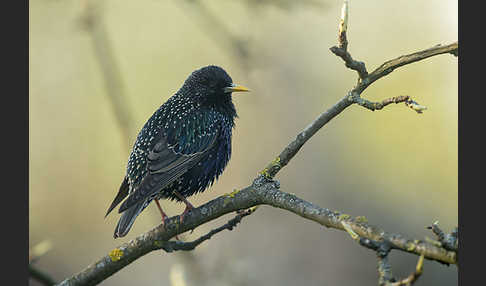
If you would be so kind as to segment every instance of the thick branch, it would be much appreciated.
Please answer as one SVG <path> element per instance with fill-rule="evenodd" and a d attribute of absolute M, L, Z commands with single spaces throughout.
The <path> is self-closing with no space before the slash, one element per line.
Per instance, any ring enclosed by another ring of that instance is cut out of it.
<path fill-rule="evenodd" d="M 290 211 L 302 217 L 316 222 L 329 228 L 344 230 L 343 221 L 348 225 L 361 237 L 377 241 L 387 241 L 392 248 L 420 255 L 422 254 L 428 259 L 450 264 L 456 264 L 456 253 L 434 245 L 425 241 L 409 239 L 400 234 L 389 233 L 377 227 L 367 224 L 360 219 L 321 207 L 301 199 L 294 195 L 280 191 L 276 182 L 269 181 L 263 177 L 259 177 L 254 184 L 240 191 L 236 191 L 217 198 L 199 207 L 194 209 L 185 216 L 184 223 L 180 224 L 179 216 L 169 218 L 166 222 L 165 228 L 161 225 L 118 247 L 102 258 L 88 267 L 77 275 L 63 281 L 58 285 L 95 285 L 118 271 L 140 257 L 152 251 L 164 248 L 168 240 L 178 235 L 231 212 L 247 209 L 262 204 L 268 205 Z"/>

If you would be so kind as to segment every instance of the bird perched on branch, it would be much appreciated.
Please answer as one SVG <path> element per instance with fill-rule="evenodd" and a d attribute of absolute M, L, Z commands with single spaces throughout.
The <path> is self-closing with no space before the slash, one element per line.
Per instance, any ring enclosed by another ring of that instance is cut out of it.
<path fill-rule="evenodd" d="M 157 200 L 164 199 L 174 200 L 185 203 L 186 207 L 180 218 L 182 223 L 184 217 L 193 207 L 186 198 L 207 188 L 220 176 L 230 159 L 232 131 L 237 114 L 232 99 L 232 92 L 250 91 L 246 88 L 233 83 L 231 77 L 219 66 L 207 66 L 193 72 L 185 81 L 182 87 L 149 118 L 138 135 L 128 160 L 126 174 L 117 194 L 107 212 L 105 217 L 120 203 L 124 200 L 119 209 L 121 215 L 114 233 L 114 238 L 126 236 L 138 215 L 154 200 L 161 214 L 163 224 L 167 217 Z"/>

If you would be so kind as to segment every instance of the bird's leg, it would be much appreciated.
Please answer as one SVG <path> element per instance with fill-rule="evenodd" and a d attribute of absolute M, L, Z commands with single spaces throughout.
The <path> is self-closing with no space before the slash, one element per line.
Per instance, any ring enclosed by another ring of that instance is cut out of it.
<path fill-rule="evenodd" d="M 162 209 L 157 198 L 156 200 L 155 198 L 155 202 L 161 214 L 162 218 L 162 223 L 165 227 L 165 221 L 168 217 L 167 216 Z"/>
<path fill-rule="evenodd" d="M 163 211 L 159 203 L 158 199 L 155 199 L 156 204 L 161 214 L 162 218 L 162 224 L 164 227 L 165 229 L 165 222 L 168 217 Z M 175 238 L 178 240 L 180 240 L 178 236 L 176 234 Z"/>
<path fill-rule="evenodd" d="M 172 192 L 179 198 L 179 199 L 185 203 L 186 207 L 184 211 L 180 216 L 180 223 L 182 223 L 185 215 L 192 209 L 195 207 L 183 197 L 179 192 L 175 191 Z"/>

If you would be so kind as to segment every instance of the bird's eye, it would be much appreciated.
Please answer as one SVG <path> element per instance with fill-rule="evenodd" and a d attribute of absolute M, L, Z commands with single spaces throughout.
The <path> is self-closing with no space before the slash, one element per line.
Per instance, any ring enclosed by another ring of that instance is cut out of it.
<path fill-rule="evenodd" d="M 210 80 L 206 78 L 205 78 L 201 80 L 200 83 L 205 86 L 208 87 L 213 87 L 213 82 Z"/>

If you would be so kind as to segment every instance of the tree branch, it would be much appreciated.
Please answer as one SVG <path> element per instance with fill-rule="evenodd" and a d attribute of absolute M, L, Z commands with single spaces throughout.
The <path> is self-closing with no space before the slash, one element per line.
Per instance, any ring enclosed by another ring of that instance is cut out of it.
<path fill-rule="evenodd" d="M 346 108 L 355 103 L 363 105 L 363 100 L 361 97 L 361 93 L 374 82 L 388 74 L 398 67 L 425 59 L 432 56 L 448 53 L 457 53 L 458 47 L 458 42 L 444 46 L 438 46 L 394 59 L 386 62 L 357 84 L 347 95 L 326 111 L 320 115 L 307 127 L 303 131 L 297 135 L 296 139 L 289 144 L 280 154 L 277 158 L 268 165 L 261 173 L 266 177 L 270 179 L 274 177 L 297 153 L 304 144 L 321 128 Z"/>
<path fill-rule="evenodd" d="M 29 272 L 29 276 L 37 281 L 43 285 L 49 286 L 51 285 L 55 285 L 56 283 L 57 282 L 53 279 L 47 274 L 41 271 L 32 265 L 30 263 L 28 267 Z"/>
<path fill-rule="evenodd" d="M 179 250 L 188 251 L 193 250 L 199 245 L 203 242 L 210 239 L 214 235 L 226 229 L 230 231 L 240 223 L 242 218 L 251 214 L 259 207 L 255 206 L 246 210 L 237 211 L 237 215 L 227 223 L 217 228 L 212 230 L 208 233 L 191 242 L 175 241 L 169 241 L 163 242 L 162 249 L 169 253 L 175 251 Z"/>
<path fill-rule="evenodd" d="M 410 274 L 407 278 L 397 281 L 392 274 L 391 266 L 388 260 L 388 256 L 393 247 L 388 240 L 378 241 L 372 240 L 368 238 L 364 238 L 355 233 L 352 229 L 346 222 L 342 222 L 343 226 L 353 239 L 357 241 L 363 246 L 370 249 L 375 251 L 377 255 L 378 261 L 378 275 L 379 273 L 378 285 L 383 286 L 391 286 L 412 285 L 415 283 L 422 273 L 423 267 L 423 261 L 425 257 L 423 253 L 420 255 L 415 271 Z"/>
<path fill-rule="evenodd" d="M 403 102 L 409 107 L 414 110 L 418 113 L 424 112 L 422 111 L 428 109 L 424 106 L 420 105 L 416 102 L 412 100 L 409 96 L 398 96 L 396 97 L 388 98 L 379 102 L 372 102 L 366 99 L 364 99 L 360 97 L 355 99 L 355 100 L 357 104 L 366 108 L 372 111 L 379 110 L 383 109 L 386 106 L 392 103 L 398 104 L 399 103 Z"/>
<path fill-rule="evenodd" d="M 355 218 L 339 212 L 323 208 L 299 198 L 295 195 L 283 192 L 278 189 L 278 182 L 267 180 L 264 176 L 259 176 L 252 185 L 240 190 L 219 197 L 197 208 L 192 209 L 184 218 L 184 223 L 180 224 L 179 215 L 167 219 L 165 227 L 160 225 L 129 242 L 121 245 L 81 272 L 70 278 L 63 281 L 58 285 L 95 285 L 118 271 L 140 257 L 152 251 L 164 249 L 168 240 L 178 235 L 215 219 L 223 215 L 240 210 L 244 210 L 259 205 L 268 205 L 292 212 L 302 217 L 316 222 L 326 227 L 345 231 L 342 221 L 346 223 L 351 229 L 361 237 L 376 241 L 386 241 L 391 248 L 419 255 L 423 254 L 425 258 L 448 264 L 456 264 L 456 252 L 447 250 L 422 240 L 414 240 L 407 238 L 403 235 L 394 233 L 389 233 L 375 226 L 369 224 L 362 218 Z"/>
<path fill-rule="evenodd" d="M 348 45 L 347 34 L 346 36 L 349 14 L 348 16 L 349 10 L 348 1 L 344 0 L 338 32 L 338 46 L 334 46 L 330 48 L 331 52 L 340 57 L 344 60 L 345 66 L 353 70 L 357 71 L 360 79 L 361 80 L 367 77 L 368 75 L 364 62 L 354 60 L 351 55 L 347 50 Z"/>
<path fill-rule="evenodd" d="M 406 55 L 395 58 L 386 62 L 381 65 L 371 73 L 361 82 L 357 86 L 354 91 L 358 94 L 360 94 L 370 85 L 377 80 L 389 74 L 397 68 L 419 61 L 423 60 L 430 57 L 442 54 L 451 54 L 457 57 L 458 51 L 458 42 L 456 42 L 446 45 L 437 45 L 433 47 L 423 50 Z"/>
<path fill-rule="evenodd" d="M 390 283 L 386 285 L 393 286 L 409 286 L 414 284 L 422 274 L 423 270 L 423 265 L 424 257 L 425 256 L 421 255 L 418 260 L 415 271 L 411 273 L 408 277 L 399 281 Z"/>
<path fill-rule="evenodd" d="M 439 228 L 438 224 L 438 220 L 432 224 L 433 225 L 426 228 L 433 230 L 432 231 L 438 238 L 439 242 L 444 248 L 449 250 L 456 251 L 458 250 L 458 229 L 457 227 L 453 229 L 453 231 L 449 234 L 447 234 Z"/>

